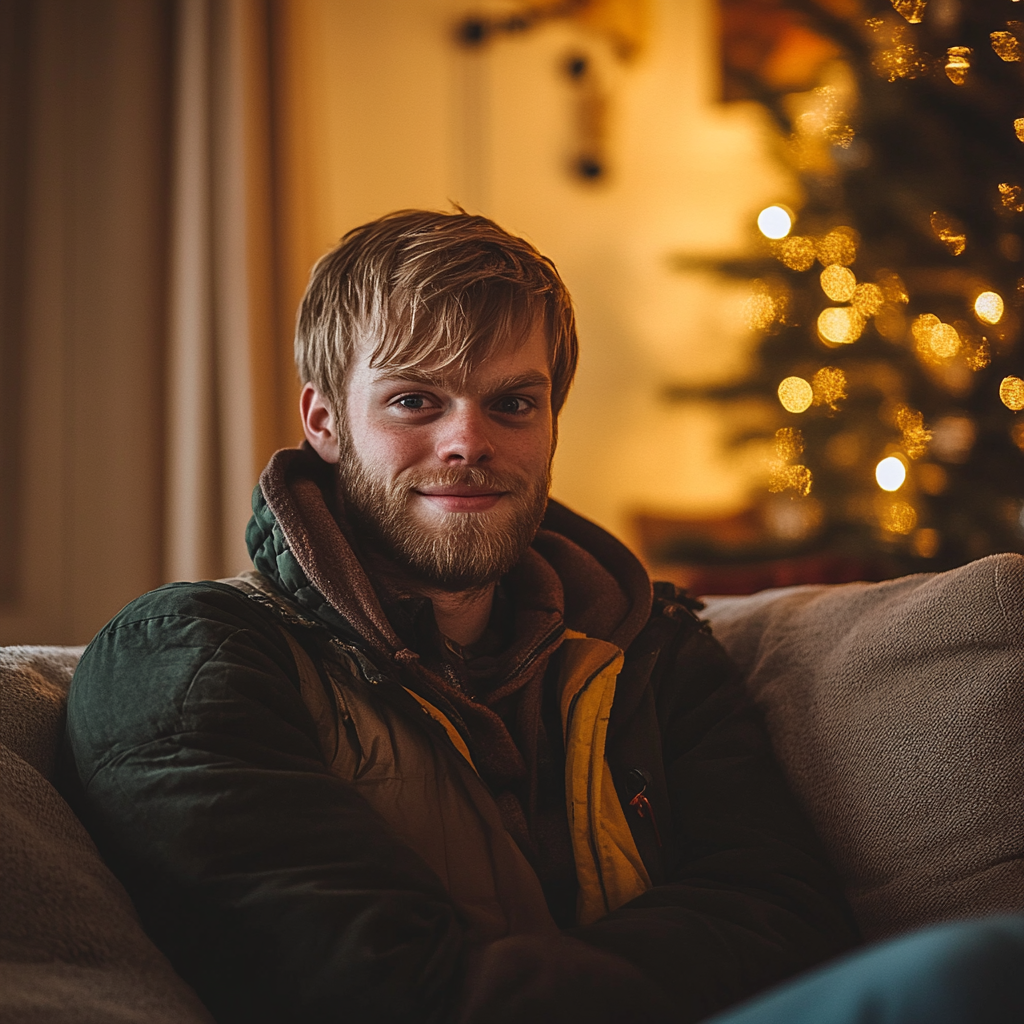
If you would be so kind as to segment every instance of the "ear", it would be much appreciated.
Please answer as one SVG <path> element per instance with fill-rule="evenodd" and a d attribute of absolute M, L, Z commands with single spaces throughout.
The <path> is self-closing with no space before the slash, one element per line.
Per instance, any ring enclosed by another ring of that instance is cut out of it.
<path fill-rule="evenodd" d="M 306 438 L 317 453 L 325 462 L 336 464 L 339 460 L 339 435 L 335 415 L 324 398 L 312 383 L 305 383 L 300 396 L 300 413 Z"/>

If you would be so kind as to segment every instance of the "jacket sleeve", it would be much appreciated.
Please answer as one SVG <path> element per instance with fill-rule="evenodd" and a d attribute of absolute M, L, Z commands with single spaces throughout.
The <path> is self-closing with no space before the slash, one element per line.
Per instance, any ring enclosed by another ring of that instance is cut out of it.
<path fill-rule="evenodd" d="M 639 971 L 621 959 L 569 938 L 504 940 L 481 949 L 468 947 L 462 922 L 440 881 L 415 852 L 400 842 L 356 791 L 327 772 L 286 641 L 265 611 L 224 586 L 175 584 L 138 599 L 102 630 L 84 654 L 69 693 L 65 791 L 133 899 L 149 933 L 222 1024 L 317 1024 L 327 1022 L 370 1024 L 575 1020 L 573 993 L 604 993 L 604 1006 L 590 1020 L 623 1021 L 630 1002 L 639 1022 L 669 1019 L 642 1008 L 647 996 Z"/>
<path fill-rule="evenodd" d="M 647 697 L 657 718 L 664 786 L 671 821 L 665 841 L 665 880 L 595 924 L 571 930 L 572 935 L 628 959 L 673 995 L 678 1022 L 696 1021 L 852 946 L 857 934 L 837 881 L 813 832 L 795 802 L 774 759 L 764 724 L 743 690 L 736 668 L 705 625 L 698 628 L 690 613 L 678 608 L 686 620 L 661 652 L 651 677 L 653 693 Z M 642 701 L 619 746 L 637 746 L 638 721 L 645 717 Z"/>

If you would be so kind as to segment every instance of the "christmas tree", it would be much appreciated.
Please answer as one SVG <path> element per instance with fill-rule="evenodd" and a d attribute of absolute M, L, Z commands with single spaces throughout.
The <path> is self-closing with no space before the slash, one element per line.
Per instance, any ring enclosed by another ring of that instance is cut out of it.
<path fill-rule="evenodd" d="M 725 402 L 761 395 L 771 406 L 766 488 L 759 499 L 766 525 L 762 552 L 828 550 L 885 556 L 891 573 L 950 567 L 992 552 L 1024 549 L 1024 358 L 1019 341 L 1024 285 L 1024 3 L 1017 0 L 730 0 L 723 0 L 725 29 L 739 17 L 748 29 L 728 66 L 727 88 L 765 104 L 779 129 L 780 150 L 798 177 L 804 200 L 796 211 L 777 206 L 762 212 L 752 258 L 718 265 L 718 270 L 751 279 L 750 324 L 761 335 L 750 376 L 734 385 L 700 392 Z M 781 39 L 814 63 L 815 86 L 795 90 L 778 53 Z M 687 560 L 685 541 L 662 554 Z M 693 389 L 675 388 L 675 398 L 693 398 Z M 735 437 L 748 442 L 755 430 Z"/>

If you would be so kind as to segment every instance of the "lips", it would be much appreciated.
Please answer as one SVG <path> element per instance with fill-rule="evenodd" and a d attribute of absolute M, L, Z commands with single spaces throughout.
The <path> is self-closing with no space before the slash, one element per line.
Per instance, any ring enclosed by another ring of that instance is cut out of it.
<path fill-rule="evenodd" d="M 506 493 L 501 491 L 488 491 L 467 487 L 456 487 L 427 491 L 415 491 L 419 496 L 428 502 L 430 506 L 445 512 L 482 512 L 493 508 Z"/>

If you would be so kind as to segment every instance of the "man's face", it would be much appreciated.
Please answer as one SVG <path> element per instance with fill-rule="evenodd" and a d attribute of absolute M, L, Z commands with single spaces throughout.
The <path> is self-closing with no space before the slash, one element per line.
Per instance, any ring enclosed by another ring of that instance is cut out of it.
<path fill-rule="evenodd" d="M 546 331 L 538 324 L 519 347 L 498 350 L 464 376 L 454 368 L 438 371 L 426 366 L 406 372 L 368 366 L 369 350 L 356 353 L 346 385 L 346 430 L 342 430 L 338 478 L 352 522 L 409 573 L 431 586 L 450 591 L 469 590 L 493 582 L 517 562 L 531 542 L 546 508 L 553 442 L 549 356 Z"/>

